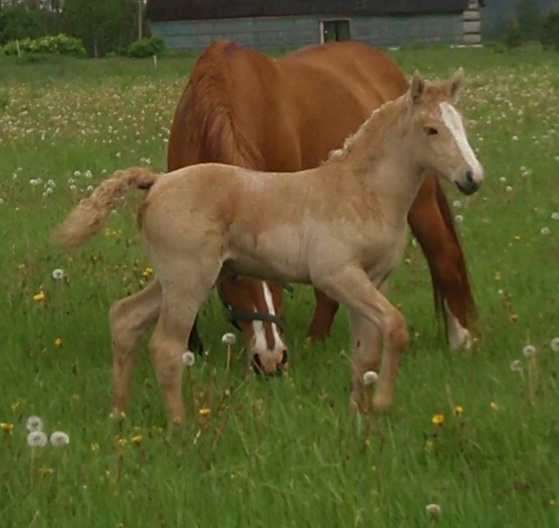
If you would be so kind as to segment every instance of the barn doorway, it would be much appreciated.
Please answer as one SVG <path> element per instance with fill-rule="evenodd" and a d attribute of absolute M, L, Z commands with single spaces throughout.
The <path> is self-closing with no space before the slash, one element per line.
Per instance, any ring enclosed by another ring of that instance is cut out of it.
<path fill-rule="evenodd" d="M 320 22 L 320 42 L 323 43 L 337 41 L 345 41 L 350 40 L 350 27 L 349 20 L 345 19 L 346 20 L 326 20 Z"/>

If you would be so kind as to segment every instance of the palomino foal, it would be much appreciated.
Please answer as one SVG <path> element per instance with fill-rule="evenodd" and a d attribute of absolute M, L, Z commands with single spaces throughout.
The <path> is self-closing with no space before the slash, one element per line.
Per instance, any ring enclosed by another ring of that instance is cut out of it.
<path fill-rule="evenodd" d="M 475 192 L 483 182 L 483 170 L 468 142 L 461 117 L 454 104 L 462 78 L 461 70 L 443 84 L 428 84 L 416 73 L 406 94 L 378 109 L 321 167 L 296 173 L 261 173 L 229 165 L 205 164 L 191 166 L 160 176 L 145 169 L 133 168 L 119 172 L 104 182 L 72 212 L 57 233 L 60 242 L 69 246 L 83 243 L 101 229 L 114 205 L 130 188 L 151 188 L 138 213 L 142 235 L 157 272 L 157 280 L 135 295 L 117 302 L 110 308 L 115 374 L 114 404 L 116 412 L 123 411 L 130 396 L 134 348 L 140 335 L 157 320 L 149 347 L 170 423 L 182 423 L 185 419 L 181 359 L 195 316 L 215 284 L 231 273 L 278 281 L 311 283 L 348 308 L 354 349 L 352 401 L 360 411 L 386 410 L 393 406 L 395 375 L 408 339 L 405 318 L 379 290 L 402 257 L 406 240 L 406 217 L 427 170 L 433 170 L 452 182 L 466 195 Z M 364 372 L 380 368 L 379 377 L 373 400 L 363 381 Z M 284 359 L 270 352 L 262 361 L 280 363 Z"/>

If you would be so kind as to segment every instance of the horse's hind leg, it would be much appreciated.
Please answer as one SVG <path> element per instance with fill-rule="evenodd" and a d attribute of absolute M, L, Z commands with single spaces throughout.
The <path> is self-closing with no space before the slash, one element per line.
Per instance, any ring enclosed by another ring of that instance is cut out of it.
<path fill-rule="evenodd" d="M 145 331 L 154 324 L 158 317 L 161 305 L 161 287 L 159 281 L 155 280 L 138 293 L 115 302 L 110 308 L 109 317 L 112 340 L 114 381 L 113 398 L 113 414 L 117 417 L 124 411 L 132 393 L 135 352 L 138 341 Z"/>
<path fill-rule="evenodd" d="M 470 317 L 476 312 L 464 255 L 454 225 L 448 204 L 436 176 L 430 174 L 426 178 L 408 214 L 409 224 L 423 251 L 430 269 L 435 295 L 439 295 L 442 299 L 448 339 L 452 349 L 471 346 Z"/>
<path fill-rule="evenodd" d="M 329 336 L 335 315 L 339 307 L 338 302 L 330 298 L 323 292 L 315 288 L 315 296 L 316 302 L 314 314 L 308 331 L 308 337 L 314 341 L 319 341 L 324 340 Z"/>

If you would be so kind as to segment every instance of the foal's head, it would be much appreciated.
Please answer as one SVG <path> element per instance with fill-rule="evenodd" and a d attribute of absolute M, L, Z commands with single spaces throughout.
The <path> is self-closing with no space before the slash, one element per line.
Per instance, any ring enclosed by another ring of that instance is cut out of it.
<path fill-rule="evenodd" d="M 469 195 L 478 190 L 484 180 L 484 170 L 473 151 L 468 141 L 462 116 L 455 106 L 462 82 L 463 71 L 459 68 L 450 79 L 441 84 L 427 84 L 417 72 L 412 80 L 409 92 L 409 102 L 411 110 L 416 143 L 416 151 L 418 158 L 425 169 L 432 169 L 455 184 L 462 193 Z"/>
<path fill-rule="evenodd" d="M 228 312 L 229 319 L 244 335 L 250 342 L 250 364 L 256 372 L 270 374 L 278 372 L 288 365 L 288 350 L 283 338 L 282 299 L 282 287 L 276 284 L 268 283 L 252 279 L 234 277 L 223 281 L 219 286 L 221 298 Z"/>

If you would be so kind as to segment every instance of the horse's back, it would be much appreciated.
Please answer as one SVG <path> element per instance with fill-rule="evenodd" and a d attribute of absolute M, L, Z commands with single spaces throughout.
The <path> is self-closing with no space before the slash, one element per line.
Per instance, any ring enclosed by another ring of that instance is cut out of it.
<path fill-rule="evenodd" d="M 207 49 L 197 61 L 174 116 L 168 151 L 168 168 L 172 170 L 185 165 L 209 161 L 228 163 L 267 171 L 294 171 L 312 167 L 321 163 L 332 149 L 341 147 L 345 138 L 356 130 L 372 111 L 385 102 L 401 95 L 407 89 L 407 81 L 397 65 L 385 54 L 364 44 L 350 42 L 311 46 L 294 52 L 278 60 L 271 59 L 262 53 L 227 41 L 219 41 Z"/>

